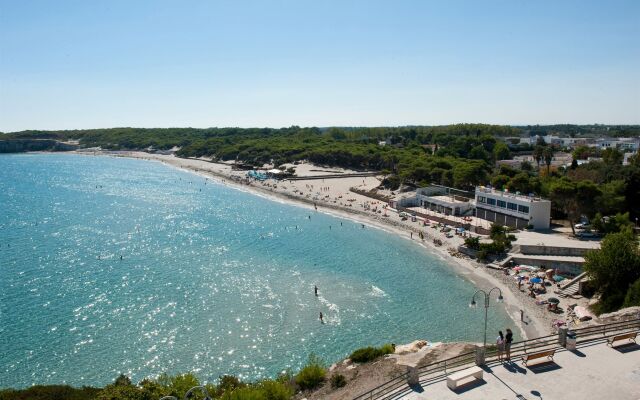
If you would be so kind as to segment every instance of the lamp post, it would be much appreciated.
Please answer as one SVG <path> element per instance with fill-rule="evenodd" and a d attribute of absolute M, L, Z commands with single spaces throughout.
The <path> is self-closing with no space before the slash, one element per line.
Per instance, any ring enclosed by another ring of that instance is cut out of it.
<path fill-rule="evenodd" d="M 484 296 L 484 306 L 485 310 L 484 329 L 484 338 L 481 359 L 480 357 L 477 364 L 484 364 L 484 357 L 486 352 L 487 332 L 487 323 L 488 311 L 490 300 L 491 293 L 495 290 L 497 290 L 499 295 L 497 299 L 498 303 L 503 301 L 503 297 L 500 288 L 494 287 L 487 292 L 481 289 L 477 290 L 472 297 L 471 301 L 469 305 L 472 308 L 477 308 L 477 303 L 475 297 L 481 292 Z"/>

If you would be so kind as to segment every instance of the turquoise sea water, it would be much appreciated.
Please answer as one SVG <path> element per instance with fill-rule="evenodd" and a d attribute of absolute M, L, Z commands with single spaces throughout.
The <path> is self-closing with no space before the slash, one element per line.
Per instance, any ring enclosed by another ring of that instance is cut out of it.
<path fill-rule="evenodd" d="M 312 351 L 332 363 L 360 346 L 425 339 L 435 341 L 482 340 L 483 312 L 466 307 L 475 288 L 456 274 L 441 259 L 409 241 L 374 228 L 300 207 L 273 202 L 155 162 L 104 157 L 44 155 L 0 155 L 0 387 L 22 387 L 34 384 L 66 383 L 76 385 L 97 385 L 109 383 L 122 371 L 137 381 L 152 374 L 194 371 L 204 380 L 213 380 L 225 372 L 249 378 L 273 376 L 285 368 L 298 369 Z M 502 308 L 491 308 L 489 338 L 495 330 L 509 326 L 511 322 Z M 314 284 L 320 288 L 320 297 L 313 296 Z M 317 317 L 322 310 L 326 323 L 322 325 Z"/>

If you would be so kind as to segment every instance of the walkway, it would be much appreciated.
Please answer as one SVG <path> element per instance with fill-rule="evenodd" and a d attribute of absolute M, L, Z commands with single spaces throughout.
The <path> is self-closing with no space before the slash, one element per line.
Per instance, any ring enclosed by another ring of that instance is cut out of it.
<path fill-rule="evenodd" d="M 553 362 L 534 364 L 533 360 L 530 367 L 524 367 L 519 359 L 512 363 L 499 364 L 495 362 L 486 367 L 483 380 L 463 386 L 456 391 L 449 390 L 443 377 L 431 382 L 421 382 L 421 386 L 412 390 L 407 388 L 403 392 L 387 398 L 400 399 L 476 400 L 493 399 L 509 399 L 520 400 L 529 399 L 546 400 L 557 399 L 568 400 L 575 399 L 636 400 L 640 399 L 640 345 L 632 344 L 619 347 L 615 349 L 608 347 L 605 342 L 583 344 L 576 351 L 558 350 Z"/>

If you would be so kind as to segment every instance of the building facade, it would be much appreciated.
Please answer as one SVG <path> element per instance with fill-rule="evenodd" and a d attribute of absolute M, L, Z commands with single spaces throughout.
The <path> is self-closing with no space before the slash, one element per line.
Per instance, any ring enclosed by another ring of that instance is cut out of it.
<path fill-rule="evenodd" d="M 550 225 L 551 201 L 532 196 L 528 196 L 495 190 L 495 189 L 481 186 L 476 188 L 475 197 L 476 217 L 504 225 L 522 229 L 530 225 L 535 229 L 548 229 Z"/>
<path fill-rule="evenodd" d="M 447 215 L 459 216 L 464 215 L 473 215 L 473 204 L 470 198 L 461 195 L 463 191 L 443 186 L 435 185 L 431 185 L 426 187 L 417 189 L 415 193 L 410 196 L 403 197 L 397 200 L 397 205 L 404 207 L 421 207 L 425 209 L 438 212 Z"/>

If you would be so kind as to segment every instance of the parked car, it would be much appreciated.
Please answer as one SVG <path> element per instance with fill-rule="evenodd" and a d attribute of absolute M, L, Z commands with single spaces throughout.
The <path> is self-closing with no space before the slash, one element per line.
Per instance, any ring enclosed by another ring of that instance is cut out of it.
<path fill-rule="evenodd" d="M 587 230 L 576 233 L 576 236 L 580 238 L 593 238 L 599 236 L 595 233 L 590 231 L 585 231 Z"/>
<path fill-rule="evenodd" d="M 590 228 L 590 225 L 587 223 L 577 223 L 579 224 L 575 224 L 574 227 L 576 229 L 581 230 Z"/>

